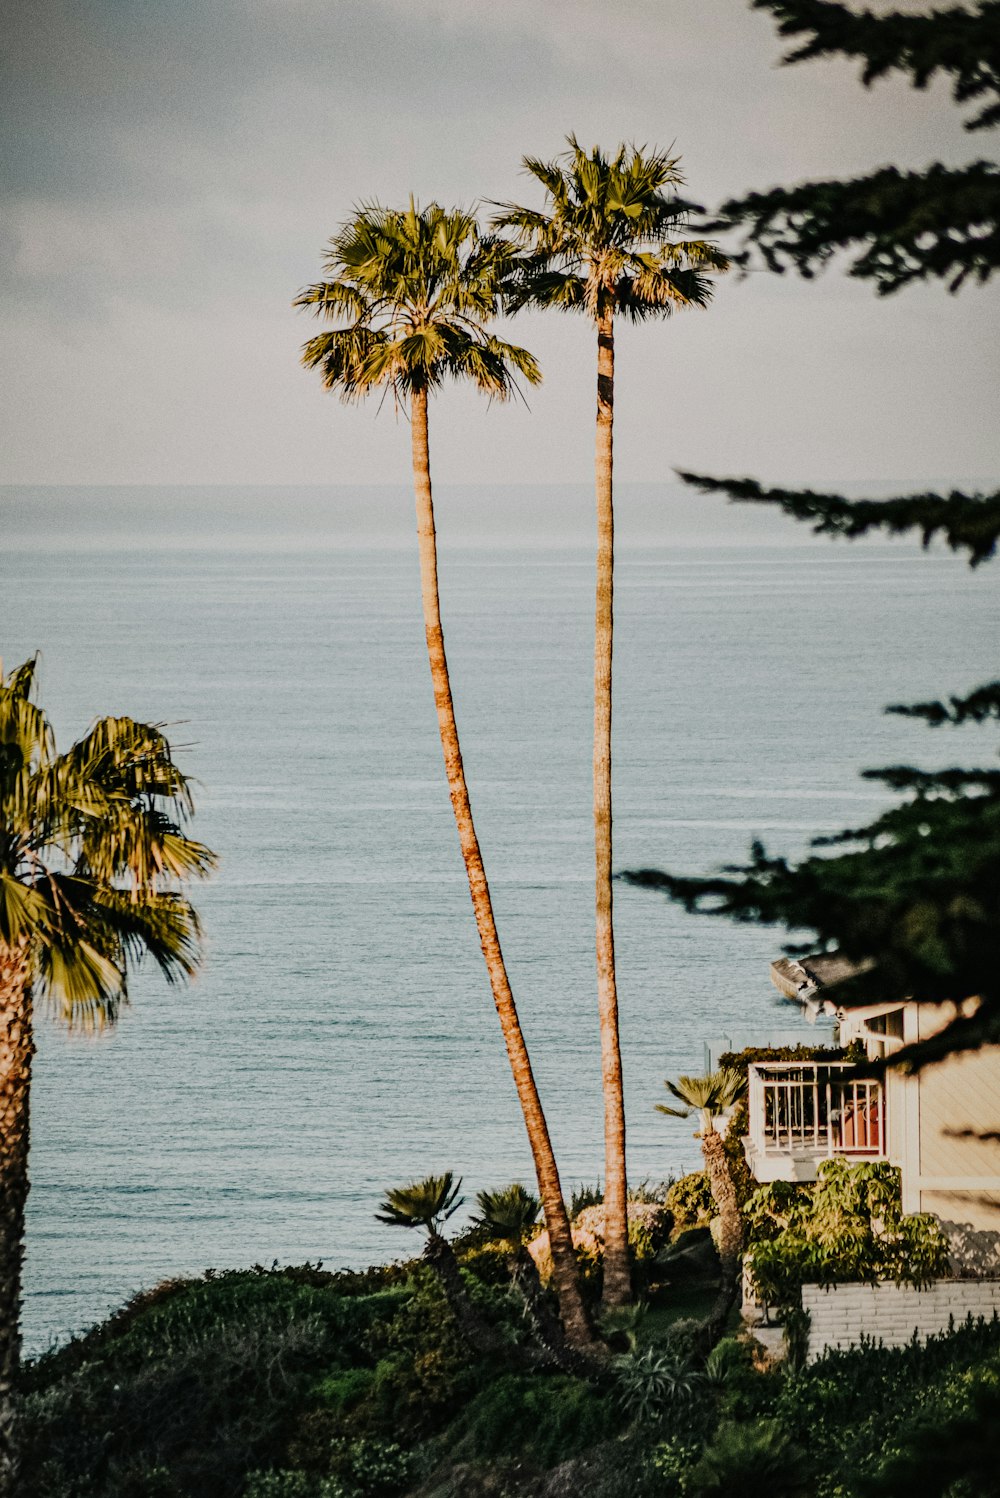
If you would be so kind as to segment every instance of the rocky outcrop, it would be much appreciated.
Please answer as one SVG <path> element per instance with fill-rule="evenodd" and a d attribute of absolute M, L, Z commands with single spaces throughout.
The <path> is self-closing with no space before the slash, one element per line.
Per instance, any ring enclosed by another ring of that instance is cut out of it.
<path fill-rule="evenodd" d="M 662 1204 L 636 1201 L 628 1203 L 629 1242 L 638 1261 L 652 1258 L 667 1241 L 673 1221 L 671 1213 Z M 582 1210 L 572 1224 L 573 1243 L 576 1250 L 599 1260 L 603 1254 L 604 1244 L 604 1205 L 598 1204 Z M 552 1271 L 547 1232 L 543 1231 L 527 1247 L 535 1263 L 544 1282 Z"/>

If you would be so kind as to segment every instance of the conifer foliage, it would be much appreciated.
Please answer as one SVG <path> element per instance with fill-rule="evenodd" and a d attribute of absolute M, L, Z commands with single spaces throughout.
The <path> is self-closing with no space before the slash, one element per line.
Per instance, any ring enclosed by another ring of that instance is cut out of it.
<path fill-rule="evenodd" d="M 956 168 L 937 162 L 916 173 L 888 165 L 860 178 L 817 182 L 753 193 L 723 203 L 713 229 L 743 227 L 747 236 L 746 260 L 755 250 L 772 271 L 793 268 L 810 277 L 840 250 L 851 255 L 850 275 L 873 280 L 880 295 L 890 294 L 915 280 L 944 279 L 953 290 L 970 278 L 985 282 L 1000 264 L 1000 169 L 994 161 L 980 159 Z M 861 58 L 864 85 L 897 71 L 922 90 L 939 73 L 950 78 L 956 104 L 976 101 L 977 111 L 965 122 L 967 130 L 978 131 L 1000 124 L 1000 0 L 987 0 L 914 14 L 858 12 L 832 0 L 752 0 L 753 8 L 770 11 L 777 18 L 781 35 L 803 39 L 784 59 L 787 64 L 831 55 Z"/>
<path fill-rule="evenodd" d="M 844 1002 L 876 998 L 960 1003 L 963 1010 L 948 1029 L 900 1058 L 918 1064 L 965 1047 L 1000 1041 L 1000 769 L 950 768 L 936 773 L 901 764 L 864 773 L 903 797 L 870 824 L 814 841 L 815 853 L 796 865 L 754 844 L 749 861 L 708 879 L 682 878 L 657 870 L 634 870 L 626 878 L 662 891 L 688 909 L 813 933 L 788 951 L 839 950 L 858 962 L 857 976 L 837 989 Z M 970 279 L 985 282 L 1000 264 L 1000 169 L 982 160 L 955 172 L 936 163 L 922 173 L 902 173 L 892 166 L 857 181 L 811 183 L 727 202 L 713 228 L 742 226 L 748 237 L 744 260 L 757 249 L 771 269 L 794 268 L 807 277 L 841 251 L 849 254 L 849 274 L 871 280 L 886 295 L 915 280 L 943 278 L 953 291 Z M 966 128 L 978 131 L 1000 123 L 1000 3 L 996 0 L 911 14 L 876 15 L 826 0 L 752 0 L 778 18 L 780 34 L 800 41 L 785 62 L 837 55 L 862 58 L 865 85 L 895 70 L 922 89 L 937 72 L 950 76 L 954 100 L 978 105 Z M 1000 493 L 925 493 L 878 501 L 765 486 L 753 479 L 724 479 L 684 472 L 685 483 L 738 500 L 774 505 L 820 532 L 852 538 L 876 531 L 942 539 L 975 566 L 993 557 L 1000 534 Z M 923 719 L 931 727 L 993 724 L 1000 720 L 1000 680 L 960 697 L 886 710 Z"/>

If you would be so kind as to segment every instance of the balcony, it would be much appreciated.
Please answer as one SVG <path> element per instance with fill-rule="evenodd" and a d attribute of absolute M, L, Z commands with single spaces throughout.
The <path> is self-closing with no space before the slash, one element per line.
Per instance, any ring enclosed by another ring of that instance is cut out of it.
<path fill-rule="evenodd" d="M 857 1076 L 852 1063 L 760 1063 L 749 1066 L 749 1134 L 743 1142 L 747 1160 L 754 1178 L 763 1183 L 779 1180 L 809 1182 L 815 1180 L 821 1162 L 839 1155 L 861 1160 L 878 1160 L 886 1157 L 886 1114 L 884 1090 L 881 1081 Z"/>

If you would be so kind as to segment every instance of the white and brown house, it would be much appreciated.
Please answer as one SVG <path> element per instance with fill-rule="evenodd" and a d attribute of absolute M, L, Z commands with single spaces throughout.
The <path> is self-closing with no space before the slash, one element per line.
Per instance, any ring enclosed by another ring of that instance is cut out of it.
<path fill-rule="evenodd" d="M 749 1132 L 743 1143 L 751 1172 L 759 1182 L 815 1180 L 819 1164 L 832 1157 L 888 1161 L 900 1168 L 904 1212 L 932 1212 L 941 1219 L 995 1231 L 1000 1229 L 1000 1140 L 980 1137 L 1000 1133 L 1000 1046 L 989 1046 L 933 1064 L 912 1076 L 890 1067 L 879 1077 L 865 1076 L 863 1067 L 847 1062 L 762 1062 L 749 1066 Z M 836 987 L 852 971 L 844 959 L 831 954 L 798 962 L 784 957 L 771 965 L 772 980 L 781 993 L 814 1013 L 836 1017 L 841 1047 L 860 1040 L 870 1060 L 887 1059 L 901 1047 L 932 1035 L 954 1017 L 954 1007 L 898 1002 L 846 1008 L 837 1004 Z"/>

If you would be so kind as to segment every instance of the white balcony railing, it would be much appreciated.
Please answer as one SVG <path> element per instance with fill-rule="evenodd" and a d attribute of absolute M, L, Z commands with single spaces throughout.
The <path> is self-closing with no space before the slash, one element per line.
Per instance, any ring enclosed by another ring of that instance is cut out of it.
<path fill-rule="evenodd" d="M 867 1159 L 885 1158 L 886 1150 L 886 1116 L 884 1088 L 879 1080 L 857 1076 L 851 1063 L 756 1063 L 749 1067 L 749 1157 L 752 1165 L 778 1157 L 820 1160 L 838 1155 Z"/>

